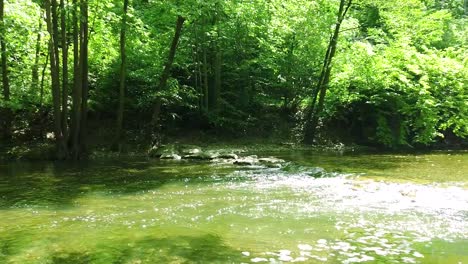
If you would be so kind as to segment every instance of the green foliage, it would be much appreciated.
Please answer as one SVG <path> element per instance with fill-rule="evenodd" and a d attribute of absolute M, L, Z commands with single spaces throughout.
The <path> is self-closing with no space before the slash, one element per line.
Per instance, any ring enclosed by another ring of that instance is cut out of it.
<path fill-rule="evenodd" d="M 45 25 L 40 32 L 39 27 L 39 17 L 41 13 L 39 6 L 31 1 L 25 0 L 13 0 L 5 3 L 5 17 L 4 21 L 5 29 L 5 38 L 9 71 L 9 75 L 11 90 L 11 100 L 8 105 L 0 98 L 0 106 L 8 106 L 15 111 L 19 111 L 23 109 L 34 109 L 35 103 L 39 101 L 39 91 L 31 89 L 31 72 L 35 58 L 35 49 L 37 34 L 41 34 L 42 40 L 42 46 L 48 40 L 44 31 Z M 45 62 L 45 58 L 41 57 L 39 63 L 41 67 Z"/>
<path fill-rule="evenodd" d="M 328 116 L 333 118 L 337 115 L 348 118 L 357 118 L 361 125 L 374 124 L 376 130 L 368 135 L 370 140 L 392 147 L 400 145 L 429 144 L 444 137 L 444 134 L 450 131 L 462 138 L 467 137 L 467 92 L 468 74 L 464 60 L 467 51 L 466 47 L 455 48 L 451 47 L 462 40 L 458 39 L 452 43 L 439 44 L 444 40 L 444 26 L 453 19 L 447 10 L 422 11 L 420 1 L 408 1 L 405 5 L 392 7 L 386 6 L 379 9 L 380 18 L 378 20 L 384 27 L 384 31 L 365 30 L 366 40 L 347 39 L 349 48 L 340 53 L 332 86 L 333 94 L 329 97 Z M 347 106 L 355 113 L 340 113 Z M 374 114 L 366 110 L 364 104 L 371 108 Z M 441 45 L 448 48 L 440 49 Z M 409 8 L 414 5 L 419 8 Z M 414 32 L 409 36 L 408 31 Z"/>
<path fill-rule="evenodd" d="M 224 1 L 220 0 L 156 1 L 132 0 L 128 12 L 127 51 L 126 128 L 138 130 L 148 124 L 155 99 L 159 98 L 163 101 L 162 115 L 163 125 L 168 131 L 184 122 L 198 127 L 238 133 L 257 132 L 262 128 L 268 134 L 290 120 L 297 113 L 301 113 L 311 99 L 312 90 L 316 86 L 335 19 L 339 1 L 314 0 L 268 0 L 250 1 L 238 0 Z M 336 122 L 349 127 L 350 135 L 362 142 L 395 147 L 406 145 L 431 144 L 451 133 L 462 139 L 468 137 L 468 76 L 466 11 L 462 1 L 409 0 L 405 1 L 361 0 L 355 2 L 342 26 L 324 111 L 321 118 L 325 128 Z M 0 96 L 0 106 L 12 108 L 16 113 L 16 130 L 28 124 L 32 115 L 20 112 L 37 113 L 51 107 L 49 69 L 46 67 L 42 100 L 40 87 L 32 86 L 31 71 L 34 66 L 37 34 L 41 35 L 39 59 L 39 75 L 46 61 L 48 35 L 43 20 L 41 30 L 39 24 L 43 12 L 37 2 L 29 0 L 11 0 L 6 2 L 6 38 L 12 95 L 12 100 L 7 106 Z M 90 5 L 90 110 L 94 117 L 113 119 L 118 103 L 119 71 L 120 60 L 119 41 L 123 1 L 111 0 L 91 0 Z M 174 32 L 175 22 L 179 14 L 186 18 L 168 86 L 158 91 L 158 85 Z M 219 103 L 215 108 L 203 106 L 205 81 L 208 87 L 210 100 L 217 96 Z M 221 70 L 219 95 L 215 95 L 216 70 Z"/>

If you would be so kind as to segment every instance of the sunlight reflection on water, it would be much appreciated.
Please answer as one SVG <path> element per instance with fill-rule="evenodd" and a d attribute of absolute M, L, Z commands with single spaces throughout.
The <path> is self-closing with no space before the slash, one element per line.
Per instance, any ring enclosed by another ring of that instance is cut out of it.
<path fill-rule="evenodd" d="M 284 173 L 279 170 L 269 169 L 268 173 L 255 171 L 240 171 L 236 177 L 245 177 L 247 181 L 239 183 L 229 183 L 229 188 L 236 190 L 248 190 L 252 192 L 284 194 L 286 196 L 294 194 L 295 199 L 289 200 L 273 199 L 261 202 L 256 210 L 250 211 L 251 216 L 277 214 L 273 216 L 279 218 L 290 212 L 299 213 L 305 219 L 320 214 L 333 214 L 337 219 L 335 229 L 343 233 L 342 238 L 329 241 L 323 239 L 305 244 L 298 244 L 298 249 L 281 249 L 277 253 L 265 252 L 251 258 L 251 262 L 270 262 L 287 261 L 298 262 L 311 260 L 326 261 L 331 259 L 344 263 L 352 263 L 374 261 L 379 257 L 403 263 L 416 263 L 425 256 L 413 247 L 414 243 L 432 243 L 429 241 L 436 239 L 447 241 L 464 240 L 468 239 L 468 192 L 463 188 L 454 186 L 446 188 L 431 184 L 390 183 L 381 181 L 361 180 L 355 175 L 328 175 L 331 177 L 313 178 L 306 174 L 292 174 Z"/>

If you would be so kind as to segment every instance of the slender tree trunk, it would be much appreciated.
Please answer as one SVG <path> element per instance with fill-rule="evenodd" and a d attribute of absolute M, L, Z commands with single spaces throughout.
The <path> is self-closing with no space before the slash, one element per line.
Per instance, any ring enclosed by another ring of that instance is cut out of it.
<path fill-rule="evenodd" d="M 203 41 L 199 38 L 199 35 L 201 26 L 199 26 L 195 29 L 196 31 L 196 39 L 197 43 L 196 48 L 196 54 L 197 70 L 197 74 L 199 97 L 199 108 L 200 116 L 205 110 L 205 93 L 204 89 L 203 72 L 202 68 L 203 64 L 202 57 L 203 51 L 202 53 L 203 48 L 202 44 L 199 43 Z"/>
<path fill-rule="evenodd" d="M 209 110 L 209 87 L 208 74 L 207 51 L 205 46 L 203 46 L 203 55 L 202 53 L 203 59 L 202 71 L 203 79 L 203 93 L 204 97 L 203 98 L 204 109 L 207 113 Z"/>
<path fill-rule="evenodd" d="M 7 105 L 10 101 L 10 85 L 8 75 L 8 70 L 7 59 L 5 35 L 4 16 L 4 2 L 5 1 L 1 0 L 0 5 L 0 39 L 1 61 L 2 77 L 3 95 L 3 99 Z M 3 118 L 3 137 L 8 140 L 11 138 L 11 131 L 12 115 L 12 111 L 8 105 L 0 112 L 4 118 Z"/>
<path fill-rule="evenodd" d="M 54 55 L 55 59 L 54 57 L 55 62 L 57 75 L 59 76 L 59 83 L 60 83 L 60 55 L 59 50 L 60 42 L 59 29 L 58 24 L 59 26 L 58 7 L 57 0 L 45 0 L 51 2 L 51 11 L 52 31 L 51 35 L 53 35 L 52 40 Z M 61 98 L 61 88 L 60 84 L 59 85 L 59 90 L 58 88 L 59 94 L 59 98 Z"/>
<path fill-rule="evenodd" d="M 77 0 L 73 0 L 73 14 L 72 18 L 73 28 L 73 82 L 72 105 L 72 109 L 71 128 L 70 135 L 71 143 L 72 155 L 75 160 L 79 158 L 79 136 L 81 117 L 82 88 L 81 86 L 82 76 L 80 66 L 80 44 L 79 37 L 78 12 L 78 7 Z"/>
<path fill-rule="evenodd" d="M 213 102 L 212 101 L 213 108 L 217 110 L 219 107 L 219 103 L 221 91 L 221 85 L 222 59 L 222 55 L 220 45 L 220 33 L 219 26 L 218 24 L 217 35 L 217 40 L 215 44 L 215 51 L 214 72 L 214 77 Z"/>
<path fill-rule="evenodd" d="M 40 93 L 40 107 L 42 110 L 43 105 L 44 91 L 44 89 L 45 74 L 47 67 L 47 66 L 49 62 L 49 58 L 50 54 L 48 53 L 47 52 L 46 59 L 46 60 L 42 70 L 41 76 Z"/>
<path fill-rule="evenodd" d="M 119 98 L 119 106 L 117 114 L 117 127 L 116 132 L 115 145 L 118 146 L 118 150 L 121 151 L 122 131 L 124 115 L 125 99 L 125 93 L 126 71 L 126 53 L 125 49 L 126 45 L 126 25 L 128 6 L 128 0 L 124 0 L 123 14 L 122 21 L 120 36 L 120 52 L 121 56 L 120 75 Z"/>
<path fill-rule="evenodd" d="M 193 34 L 194 44 L 192 50 L 192 59 L 194 63 L 193 75 L 194 85 L 196 91 L 198 96 L 197 97 L 197 103 L 198 109 L 201 114 L 202 104 L 202 91 L 199 77 L 200 75 L 200 66 L 199 55 L 198 30 L 198 26 L 194 24 L 193 30 L 194 30 Z"/>
<path fill-rule="evenodd" d="M 60 0 L 61 19 L 60 24 L 61 22 L 61 34 L 62 56 L 62 114 L 62 118 L 61 120 L 63 137 L 65 142 L 68 142 L 68 82 L 68 47 L 67 38 L 66 17 L 65 0 Z"/>
<path fill-rule="evenodd" d="M 201 79 L 203 94 L 203 109 L 206 114 L 209 110 L 209 99 L 210 95 L 209 90 L 209 83 L 208 60 L 208 54 L 207 48 L 208 50 L 207 43 L 208 43 L 207 38 L 207 33 L 206 26 L 207 22 L 205 18 L 202 19 L 201 34 L 202 38 L 201 39 Z"/>
<path fill-rule="evenodd" d="M 319 117 L 323 109 L 326 92 L 328 88 L 332 66 L 332 62 L 336 51 L 340 29 L 342 23 L 348 11 L 352 4 L 352 0 L 341 0 L 334 31 L 329 43 L 322 68 L 320 78 L 315 91 L 314 91 L 312 103 L 308 110 L 305 128 L 304 139 L 304 143 L 308 144 L 312 144 L 315 138 Z M 317 96 L 318 94 L 318 103 L 316 106 Z"/>
<path fill-rule="evenodd" d="M 202 64 L 199 52 L 200 52 L 198 48 L 197 51 L 197 69 L 199 88 L 199 96 L 200 94 L 199 101 L 199 109 L 201 115 L 205 109 L 204 106 L 204 96 L 203 83 Z"/>
<path fill-rule="evenodd" d="M 57 32 L 58 28 L 56 24 L 57 20 L 52 17 L 56 17 L 56 13 L 54 16 L 53 7 L 51 10 L 51 4 L 50 0 L 45 0 L 46 18 L 47 26 L 50 36 L 49 44 L 50 64 L 52 83 L 53 110 L 54 122 L 54 131 L 56 140 L 57 148 L 57 156 L 59 159 L 63 159 L 67 156 L 66 145 L 63 136 L 62 132 L 61 121 L 61 111 L 60 82 L 59 70 L 58 55 L 58 40 L 56 40 Z M 56 3 L 55 0 L 51 3 Z"/>
<path fill-rule="evenodd" d="M 194 82 L 193 84 L 198 95 L 197 98 L 198 99 L 197 102 L 198 109 L 202 108 L 201 107 L 200 95 L 201 93 L 198 78 L 198 63 L 199 65 L 197 51 L 197 47 L 195 44 L 195 46 L 192 50 L 192 59 L 195 64 L 194 67 L 192 74 L 192 75 Z"/>
<path fill-rule="evenodd" d="M 35 53 L 35 59 L 34 64 L 32 68 L 32 83 L 31 90 L 33 91 L 37 91 L 39 83 L 39 62 L 40 58 L 41 40 L 42 21 L 42 17 L 40 15 L 38 25 L 38 30 L 36 42 Z"/>
<path fill-rule="evenodd" d="M 45 63 L 43 67 L 41 75 L 40 92 L 40 111 L 41 115 L 40 128 L 39 134 L 41 139 L 44 139 L 45 122 L 47 117 L 45 114 L 46 112 L 43 108 L 44 88 L 45 74 L 49 60 L 49 53 L 47 53 Z"/>
<path fill-rule="evenodd" d="M 80 47 L 81 55 L 80 65 L 82 77 L 81 78 L 82 90 L 81 113 L 80 136 L 80 156 L 87 156 L 87 130 L 88 108 L 89 87 L 88 76 L 88 40 L 89 35 L 88 28 L 88 0 L 82 0 L 81 5 L 81 11 L 82 15 L 81 20 L 81 49 Z"/>
<path fill-rule="evenodd" d="M 175 33 L 171 45 L 167 60 L 165 64 L 163 72 L 160 78 L 158 87 L 158 91 L 161 91 L 166 88 L 168 79 L 169 79 L 170 75 L 171 68 L 175 57 L 178 44 L 180 38 L 183 25 L 185 18 L 181 16 L 178 16 L 176 26 Z M 155 133 L 153 136 L 157 136 L 156 131 L 159 125 L 159 118 L 161 110 L 161 105 L 162 103 L 161 98 L 158 97 L 154 105 L 153 110 L 152 120 L 151 122 L 152 132 Z"/>

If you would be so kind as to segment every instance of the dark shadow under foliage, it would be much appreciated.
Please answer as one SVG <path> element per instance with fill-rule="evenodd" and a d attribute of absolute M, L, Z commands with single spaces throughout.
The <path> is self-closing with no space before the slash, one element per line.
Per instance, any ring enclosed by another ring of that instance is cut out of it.
<path fill-rule="evenodd" d="M 130 194 L 158 188 L 169 182 L 198 183 L 202 182 L 209 183 L 216 179 L 209 177 L 213 171 L 218 175 L 224 175 L 235 169 L 226 167 L 209 168 L 206 163 L 201 162 L 169 161 L 144 161 L 94 162 L 70 163 L 11 163 L 6 166 L 0 166 L 0 208 L 25 207 L 31 207 L 66 208 L 73 205 L 75 199 L 90 192 L 100 192 L 112 195 Z"/>

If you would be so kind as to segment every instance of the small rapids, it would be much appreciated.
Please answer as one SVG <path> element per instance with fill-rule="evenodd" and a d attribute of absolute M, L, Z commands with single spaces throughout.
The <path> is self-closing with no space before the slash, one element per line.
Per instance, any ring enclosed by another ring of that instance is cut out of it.
<path fill-rule="evenodd" d="M 418 263 L 425 256 L 414 247 L 424 244 L 427 249 L 434 241 L 450 243 L 456 241 L 464 241 L 465 246 L 468 238 L 468 192 L 461 186 L 443 187 L 436 183 L 430 184 L 397 183 L 369 180 L 361 180 L 359 176 L 333 173 L 322 174 L 320 178 L 311 177 L 309 172 L 293 173 L 286 173 L 278 169 L 267 169 L 263 170 L 243 171 L 236 172 L 230 177 L 247 179 L 241 182 L 232 182 L 227 185 L 229 190 L 234 192 L 241 190 L 266 199 L 259 199 L 255 206 L 247 210 L 236 212 L 252 218 L 272 217 L 278 219 L 294 218 L 298 221 L 315 221 L 317 216 L 328 216 L 335 223 L 333 233 L 340 233 L 340 239 L 318 239 L 313 241 L 299 240 L 296 248 L 282 248 L 274 252 L 268 251 L 255 255 L 248 254 L 252 262 L 298 262 L 307 261 L 352 263 L 382 260 L 391 263 Z M 294 226 L 289 227 L 294 231 Z"/>

